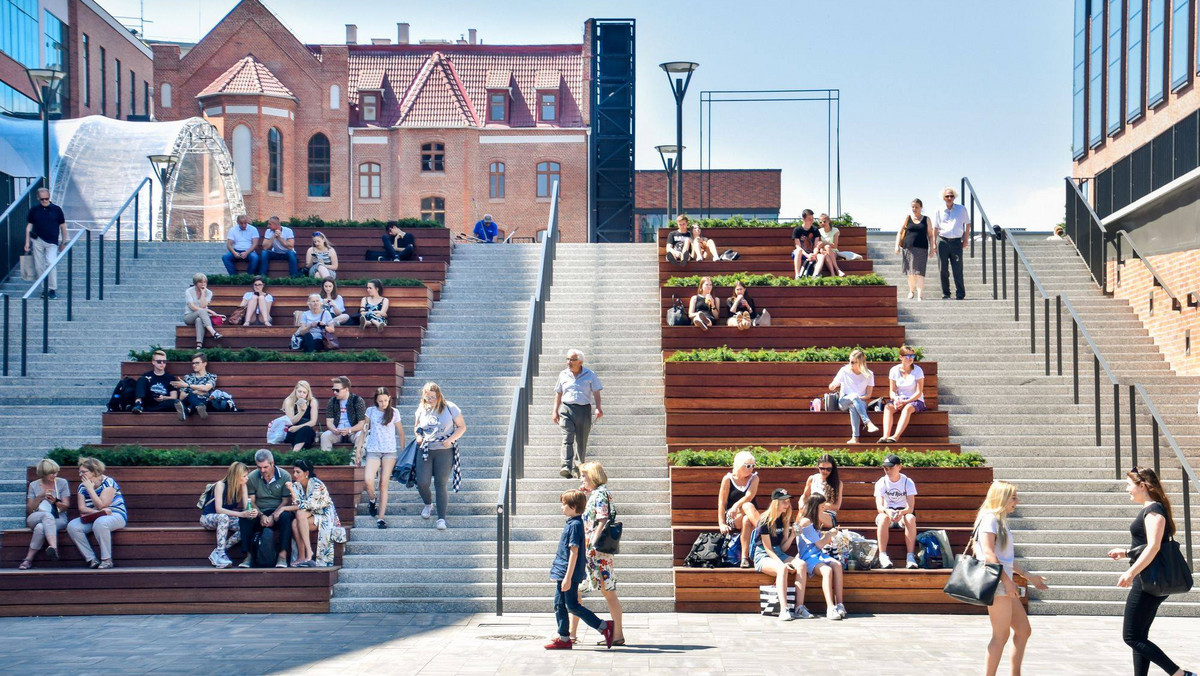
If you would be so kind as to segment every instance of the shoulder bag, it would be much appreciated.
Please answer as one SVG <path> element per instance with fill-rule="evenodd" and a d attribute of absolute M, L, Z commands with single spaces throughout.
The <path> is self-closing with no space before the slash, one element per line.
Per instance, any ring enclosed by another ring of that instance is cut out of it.
<path fill-rule="evenodd" d="M 246 306 L 239 306 L 229 315 L 228 322 L 232 325 L 237 325 L 242 323 L 245 320 Z"/>
<path fill-rule="evenodd" d="M 673 304 L 668 310 L 666 314 L 666 322 L 668 326 L 679 326 L 688 324 L 686 313 L 682 301 L 672 296 Z"/>
<path fill-rule="evenodd" d="M 324 311 L 321 316 L 322 321 L 325 317 L 329 317 L 329 322 L 322 322 L 327 326 L 322 331 L 322 340 L 326 350 L 336 350 L 340 348 L 340 344 L 336 335 L 330 332 L 327 327 L 333 322 L 333 318 L 328 311 Z"/>
<path fill-rule="evenodd" d="M 956 557 L 954 568 L 943 590 L 951 598 L 964 603 L 981 606 L 989 606 L 993 603 L 1003 570 L 1001 564 L 982 561 L 970 553 L 974 550 L 977 526 L 962 554 Z"/>
<path fill-rule="evenodd" d="M 1179 543 L 1172 537 L 1165 541 L 1154 559 L 1139 575 L 1144 592 L 1157 596 L 1165 596 L 1189 592 L 1193 585 L 1192 571 L 1181 551 Z M 1135 555 L 1131 560 L 1131 565 L 1136 559 Z"/>
<path fill-rule="evenodd" d="M 605 527 L 597 539 L 595 548 L 597 552 L 614 555 L 619 553 L 620 547 L 620 540 L 623 529 L 623 524 L 616 520 L 617 514 L 614 506 L 612 506 L 610 516 L 606 523 Z"/>

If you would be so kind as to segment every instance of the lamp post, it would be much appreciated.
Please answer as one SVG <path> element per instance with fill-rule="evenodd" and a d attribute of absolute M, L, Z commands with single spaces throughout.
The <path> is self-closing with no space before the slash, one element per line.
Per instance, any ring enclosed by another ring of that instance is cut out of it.
<path fill-rule="evenodd" d="M 58 91 L 66 72 L 51 68 L 40 68 L 30 69 L 26 68 L 26 73 L 33 89 L 38 103 L 43 124 L 43 166 L 44 186 L 48 191 L 51 187 L 50 180 L 49 119 L 51 106 L 58 103 Z"/>
<path fill-rule="evenodd" d="M 665 227 L 671 227 L 672 205 L 672 178 L 676 168 L 677 157 L 682 149 L 682 146 L 670 145 L 660 145 L 655 147 L 659 154 L 663 164 L 666 175 L 666 180 L 668 192 L 668 196 Z"/>
<path fill-rule="evenodd" d="M 148 155 L 148 159 L 152 165 L 155 173 L 160 180 L 162 196 L 162 204 L 161 208 L 163 232 L 162 237 L 166 242 L 167 232 L 167 188 L 170 175 L 179 159 L 179 155 Z"/>
<path fill-rule="evenodd" d="M 699 63 L 683 61 L 674 61 L 660 64 L 661 68 L 666 72 L 676 102 L 677 112 L 676 120 L 677 124 L 677 156 L 675 164 L 677 170 L 677 190 L 678 196 L 676 214 L 683 214 L 683 204 L 684 176 L 682 158 L 682 120 L 683 102 L 689 82 Z"/>

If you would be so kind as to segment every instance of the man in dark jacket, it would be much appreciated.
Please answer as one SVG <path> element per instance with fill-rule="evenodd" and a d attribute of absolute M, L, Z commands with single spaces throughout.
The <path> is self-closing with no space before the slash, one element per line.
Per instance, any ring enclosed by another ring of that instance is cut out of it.
<path fill-rule="evenodd" d="M 356 465 L 360 463 L 364 436 L 363 431 L 366 421 L 366 407 L 364 399 L 350 391 L 351 383 L 347 376 L 340 376 L 332 380 L 332 389 L 335 395 L 330 398 L 327 404 L 325 423 L 326 429 L 321 435 L 320 442 L 322 450 L 330 451 L 335 443 L 350 443 L 354 445 Z"/>
<path fill-rule="evenodd" d="M 43 188 L 38 190 L 38 203 L 28 211 L 24 248 L 25 253 L 33 255 L 36 273 L 38 278 L 53 264 L 67 244 L 67 232 L 64 212 L 59 206 L 51 203 L 49 190 Z M 48 293 L 50 299 L 57 299 L 57 269 L 48 275 L 43 293 Z"/>

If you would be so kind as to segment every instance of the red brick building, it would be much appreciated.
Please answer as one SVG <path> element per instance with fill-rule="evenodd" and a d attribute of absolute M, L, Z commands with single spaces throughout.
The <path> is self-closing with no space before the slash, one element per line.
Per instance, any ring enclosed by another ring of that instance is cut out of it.
<path fill-rule="evenodd" d="M 155 75 L 159 86 L 157 116 L 165 121 L 201 114 L 220 130 L 230 149 L 248 211 L 253 217 L 315 215 L 329 219 L 380 219 L 424 215 L 466 232 L 487 212 L 509 231 L 531 235 L 546 224 L 551 183 L 560 180 L 560 221 L 566 241 L 588 240 L 588 80 L 591 76 L 586 44 L 520 46 L 477 44 L 474 38 L 453 43 L 409 44 L 407 24 L 398 24 L 397 44 L 377 39 L 368 45 L 357 45 L 357 28 L 347 25 L 347 44 L 305 45 L 257 0 L 243 0 L 198 43 L 186 51 L 175 44 L 154 44 Z"/>
<path fill-rule="evenodd" d="M 745 217 L 771 220 L 779 218 L 781 203 L 781 169 L 725 169 L 727 170 L 684 171 L 684 211 L 690 215 L 718 218 L 726 218 L 736 215 Z M 667 222 L 668 188 L 665 171 L 636 171 L 635 182 L 635 209 L 642 241 L 652 239 L 655 232 Z M 679 197 L 674 194 L 676 177 L 672 177 L 671 200 L 675 205 Z"/>

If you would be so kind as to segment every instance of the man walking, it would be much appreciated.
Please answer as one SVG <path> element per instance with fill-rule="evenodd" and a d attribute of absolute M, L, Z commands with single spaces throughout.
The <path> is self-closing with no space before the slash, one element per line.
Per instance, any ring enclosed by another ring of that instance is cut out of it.
<path fill-rule="evenodd" d="M 221 258 L 229 275 L 236 275 L 235 261 L 245 260 L 247 264 L 246 269 L 247 274 L 255 274 L 259 267 L 259 255 L 257 251 L 259 244 L 259 231 L 251 225 L 249 217 L 243 214 L 238 216 L 236 225 L 229 230 L 226 240 L 227 251 Z"/>
<path fill-rule="evenodd" d="M 58 254 L 66 247 L 67 237 L 65 214 L 59 206 L 51 203 L 49 190 L 43 188 L 38 190 L 38 203 L 28 211 L 24 248 L 25 253 L 32 253 L 38 278 L 56 261 Z M 47 278 L 43 295 L 47 295 L 51 299 L 57 299 L 57 270 L 52 270 Z"/>
<path fill-rule="evenodd" d="M 950 286 L 949 277 L 952 269 L 956 290 L 956 299 L 961 300 L 965 298 L 965 288 L 962 269 L 962 258 L 964 243 L 968 242 L 971 235 L 971 225 L 968 213 L 964 206 L 956 203 L 957 193 L 954 188 L 948 187 L 943 190 L 944 208 L 936 211 L 934 220 L 943 299 L 950 299 Z"/>
<path fill-rule="evenodd" d="M 603 416 L 600 391 L 604 388 L 597 375 L 583 365 L 584 354 L 580 350 L 572 349 L 567 352 L 567 368 L 560 372 L 555 388 L 555 397 L 552 421 L 562 427 L 563 439 L 560 475 L 565 478 L 579 477 L 578 468 L 586 459 L 586 449 L 592 423 L 592 406 L 594 402 L 597 420 Z"/>
<path fill-rule="evenodd" d="M 290 227 L 281 226 L 279 217 L 273 216 L 268 220 L 267 229 L 261 241 L 262 252 L 260 256 L 260 265 L 259 274 L 267 279 L 270 260 L 282 259 L 287 261 L 290 278 L 299 276 L 297 255 L 295 251 L 294 233 Z"/>

